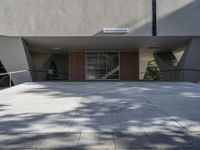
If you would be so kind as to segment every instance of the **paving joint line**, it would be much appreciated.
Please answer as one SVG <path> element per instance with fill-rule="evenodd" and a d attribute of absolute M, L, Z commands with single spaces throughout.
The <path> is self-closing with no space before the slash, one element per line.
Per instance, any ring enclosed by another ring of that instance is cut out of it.
<path fill-rule="evenodd" d="M 114 132 L 112 132 L 112 134 L 114 145 L 114 149 L 116 150 L 117 149 L 116 142 L 114 136 Z"/>
<path fill-rule="evenodd" d="M 78 145 L 82 134 L 81 131 L 77 141 L 75 148 L 76 150 L 78 147 Z"/>
<path fill-rule="evenodd" d="M 78 116 L 78 110 L 81 108 L 77 108 L 75 112 L 75 115 L 70 122 L 69 126 L 67 130 L 67 133 L 70 133 L 70 130 L 74 122 L 75 118 L 75 116 Z M 81 97 L 81 101 L 80 99 L 79 103 L 82 103 L 84 98 L 85 94 L 82 94 Z"/>
<path fill-rule="evenodd" d="M 154 150 L 155 148 L 156 150 L 156 146 L 152 139 L 149 137 L 148 132 L 147 133 L 145 130 L 144 135 L 151 144 L 152 144 Z"/>
<path fill-rule="evenodd" d="M 156 107 L 162 112 L 166 115 L 172 120 L 176 122 L 176 123 L 180 125 L 180 127 L 181 127 L 185 130 L 184 133 L 190 131 L 175 119 L 173 118 L 165 111 L 157 105 L 151 101 L 146 97 L 142 94 L 141 93 L 141 97 L 143 97 L 145 99 L 154 106 Z"/>

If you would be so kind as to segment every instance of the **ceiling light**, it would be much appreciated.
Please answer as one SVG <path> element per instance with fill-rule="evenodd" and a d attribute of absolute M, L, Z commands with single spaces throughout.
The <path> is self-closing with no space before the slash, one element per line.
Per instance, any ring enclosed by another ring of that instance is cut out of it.
<path fill-rule="evenodd" d="M 61 48 L 51 48 L 54 50 L 61 50 Z"/>
<path fill-rule="evenodd" d="M 148 47 L 148 49 L 159 49 L 159 47 Z"/>

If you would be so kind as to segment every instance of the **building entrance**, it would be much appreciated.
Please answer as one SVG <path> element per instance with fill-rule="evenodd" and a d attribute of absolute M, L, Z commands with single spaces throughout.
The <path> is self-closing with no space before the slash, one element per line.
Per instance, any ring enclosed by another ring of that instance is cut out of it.
<path fill-rule="evenodd" d="M 85 76 L 86 80 L 119 80 L 120 78 L 120 53 L 118 52 L 86 52 L 86 60 L 85 67 L 86 71 L 85 72 Z"/>

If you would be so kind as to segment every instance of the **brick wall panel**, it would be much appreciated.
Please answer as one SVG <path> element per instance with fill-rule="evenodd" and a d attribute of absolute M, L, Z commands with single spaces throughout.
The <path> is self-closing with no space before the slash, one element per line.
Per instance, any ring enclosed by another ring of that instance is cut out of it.
<path fill-rule="evenodd" d="M 120 79 L 123 80 L 139 80 L 139 52 L 121 52 L 120 57 Z"/>

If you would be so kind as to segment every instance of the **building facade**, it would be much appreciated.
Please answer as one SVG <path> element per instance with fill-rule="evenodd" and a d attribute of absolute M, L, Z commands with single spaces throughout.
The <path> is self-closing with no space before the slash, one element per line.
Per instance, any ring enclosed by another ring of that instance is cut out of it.
<path fill-rule="evenodd" d="M 0 11 L 0 60 L 7 72 L 23 70 L 28 70 L 22 73 L 13 75 L 12 79 L 14 84 L 18 84 L 29 81 L 41 81 L 49 79 L 57 79 L 73 81 L 98 80 L 109 80 L 136 81 L 144 78 L 148 62 L 155 59 L 164 80 L 183 81 L 197 82 L 200 78 L 200 37 L 200 17 L 199 13 L 200 7 L 200 0 L 98 0 L 1 0 Z"/>

